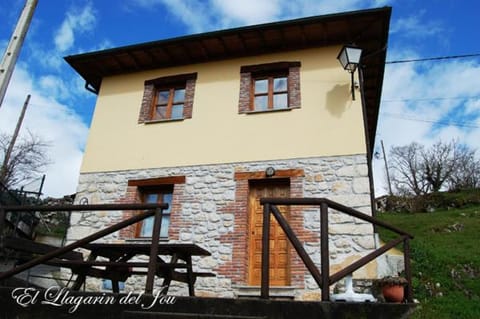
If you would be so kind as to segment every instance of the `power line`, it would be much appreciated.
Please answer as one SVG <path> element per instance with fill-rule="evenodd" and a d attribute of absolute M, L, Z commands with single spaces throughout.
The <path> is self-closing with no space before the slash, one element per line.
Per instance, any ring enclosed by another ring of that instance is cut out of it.
<path fill-rule="evenodd" d="M 396 102 L 400 102 L 419 101 L 424 101 L 443 100 L 463 100 L 480 99 L 480 95 L 476 95 L 478 96 L 455 97 L 442 97 L 422 98 L 414 98 L 394 99 L 382 99 L 381 102 L 387 102 L 385 103 Z"/>
<path fill-rule="evenodd" d="M 445 121 L 441 121 L 429 119 L 420 119 L 412 117 L 411 117 L 401 114 L 385 112 L 381 112 L 380 115 L 388 116 L 407 120 L 421 122 L 431 123 L 444 126 L 453 126 L 469 128 L 480 128 L 480 126 L 475 124 L 472 122 L 467 122 Z"/>
<path fill-rule="evenodd" d="M 460 55 L 448 56 L 434 57 L 426 58 L 412 59 L 404 60 L 386 61 L 385 64 L 389 64 L 408 63 L 416 62 L 429 61 L 439 60 L 454 59 L 462 58 L 475 57 L 479 57 L 480 53 L 475 53 L 473 54 Z"/>

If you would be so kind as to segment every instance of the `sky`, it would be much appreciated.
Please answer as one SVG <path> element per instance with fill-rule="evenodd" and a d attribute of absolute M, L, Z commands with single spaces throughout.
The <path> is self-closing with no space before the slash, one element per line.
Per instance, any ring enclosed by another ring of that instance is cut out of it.
<path fill-rule="evenodd" d="M 435 57 L 447 57 L 480 53 L 479 22 L 480 1 L 473 0 L 269 0 L 38 0 L 38 4 L 4 101 L 0 109 L 0 131 L 11 134 L 27 95 L 32 95 L 21 132 L 30 131 L 51 144 L 48 153 L 51 162 L 46 171 L 45 196 L 59 197 L 75 192 L 83 153 L 97 96 L 84 89 L 84 82 L 62 58 L 69 55 L 216 30 L 304 17 L 387 6 L 393 6 L 387 54 L 388 62 Z M 391 147 L 405 145 L 415 141 L 428 146 L 439 140 L 448 141 L 455 139 L 475 149 L 480 147 L 480 56 L 409 63 L 387 63 L 376 139 L 375 150 L 381 154 L 380 141 L 384 143 L 387 154 Z M 0 1 L 0 54 L 3 55 L 26 0 Z M 386 193 L 385 170 L 381 156 L 373 160 L 376 196 Z"/>

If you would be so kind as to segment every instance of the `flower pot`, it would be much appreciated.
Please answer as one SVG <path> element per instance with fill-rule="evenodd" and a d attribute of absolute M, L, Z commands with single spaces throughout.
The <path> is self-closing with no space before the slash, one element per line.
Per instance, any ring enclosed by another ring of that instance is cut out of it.
<path fill-rule="evenodd" d="M 401 303 L 403 301 L 404 297 L 404 286 L 402 285 L 384 285 L 382 289 L 382 293 L 386 301 L 389 302 Z"/>

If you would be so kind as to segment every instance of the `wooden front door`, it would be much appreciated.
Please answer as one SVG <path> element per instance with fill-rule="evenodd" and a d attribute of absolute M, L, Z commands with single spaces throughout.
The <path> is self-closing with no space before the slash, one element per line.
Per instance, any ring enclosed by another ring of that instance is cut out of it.
<path fill-rule="evenodd" d="M 251 182 L 249 186 L 249 205 L 248 209 L 249 213 L 249 257 L 248 284 L 258 286 L 261 282 L 262 225 L 263 223 L 263 206 L 260 205 L 259 199 L 267 197 L 290 197 L 289 180 L 269 180 L 265 181 Z M 290 283 L 289 258 L 288 240 L 285 234 L 271 214 L 270 239 L 270 285 L 275 286 L 288 286 Z M 278 206 L 281 212 L 288 220 L 289 214 L 288 207 L 284 206 Z"/>

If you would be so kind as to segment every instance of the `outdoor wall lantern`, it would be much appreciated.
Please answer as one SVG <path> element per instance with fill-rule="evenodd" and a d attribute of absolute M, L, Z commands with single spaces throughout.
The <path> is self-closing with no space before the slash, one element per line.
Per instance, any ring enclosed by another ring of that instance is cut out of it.
<path fill-rule="evenodd" d="M 354 73 L 358 66 L 360 62 L 362 51 L 363 50 L 353 45 L 344 45 L 337 58 L 344 69 L 350 72 L 351 76 L 351 85 L 352 99 L 355 100 L 355 92 Z"/>
<path fill-rule="evenodd" d="M 271 167 L 267 167 L 265 171 L 266 178 L 267 177 L 273 177 L 275 174 L 276 173 L 274 168 L 270 166 Z"/>

